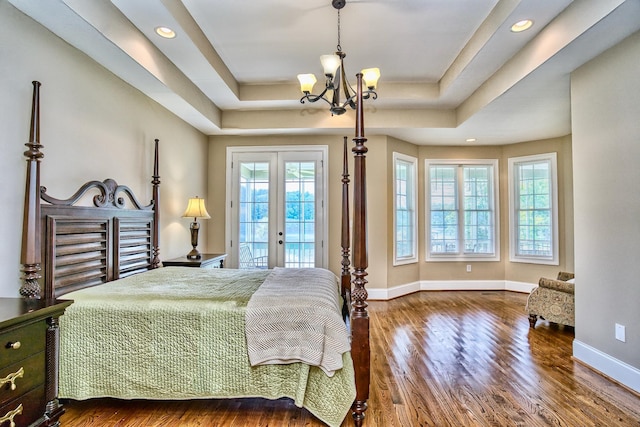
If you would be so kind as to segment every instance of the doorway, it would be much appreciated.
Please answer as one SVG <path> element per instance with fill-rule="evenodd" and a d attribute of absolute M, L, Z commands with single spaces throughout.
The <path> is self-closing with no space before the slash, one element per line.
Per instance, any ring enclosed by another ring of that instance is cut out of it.
<path fill-rule="evenodd" d="M 227 152 L 227 180 L 230 184 L 227 188 L 227 235 L 231 237 L 226 241 L 229 265 L 235 268 L 272 268 L 276 267 L 297 268 L 326 267 L 327 252 L 325 243 L 327 239 L 326 214 L 327 210 L 325 162 L 328 150 L 327 146 L 281 146 L 277 147 L 228 147 Z"/>

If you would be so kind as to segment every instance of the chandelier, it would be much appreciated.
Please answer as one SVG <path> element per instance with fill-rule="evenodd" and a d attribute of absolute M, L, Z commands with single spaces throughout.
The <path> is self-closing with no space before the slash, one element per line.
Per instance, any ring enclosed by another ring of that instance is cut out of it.
<path fill-rule="evenodd" d="M 356 108 L 355 97 L 356 99 L 356 92 L 350 85 L 345 75 L 343 60 L 346 55 L 342 50 L 340 42 L 340 10 L 346 5 L 346 0 L 332 0 L 332 5 L 337 11 L 338 18 L 337 23 L 338 34 L 337 43 L 337 51 L 333 54 L 320 56 L 320 60 L 323 68 L 326 80 L 324 89 L 320 94 L 316 95 L 312 94 L 313 87 L 317 80 L 314 74 L 300 74 L 297 76 L 301 86 L 301 90 L 304 94 L 300 100 L 301 104 L 307 101 L 312 103 L 321 100 L 327 102 L 330 106 L 331 115 L 340 115 L 346 113 L 346 107 Z M 369 68 L 361 71 L 367 89 L 363 91 L 363 99 L 377 99 L 377 94 L 375 91 L 380 72 L 378 68 Z M 345 99 L 341 101 L 340 89 L 342 89 L 343 95 Z M 328 92 L 331 90 L 332 94 L 329 98 Z"/>

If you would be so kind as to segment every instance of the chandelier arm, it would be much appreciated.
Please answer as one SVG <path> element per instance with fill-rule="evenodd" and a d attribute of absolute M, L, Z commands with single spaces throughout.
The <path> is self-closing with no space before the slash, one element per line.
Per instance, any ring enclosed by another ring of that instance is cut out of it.
<path fill-rule="evenodd" d="M 371 99 L 375 100 L 378 96 L 375 90 L 369 89 L 365 90 L 363 90 L 363 99 Z M 355 94 L 347 99 L 343 104 L 343 107 L 346 107 L 348 105 L 355 109 L 357 94 Z"/>
<path fill-rule="evenodd" d="M 350 86 L 348 81 L 345 75 L 344 68 L 341 60 L 341 71 L 342 83 L 342 87 L 346 100 L 350 100 L 354 98 L 355 98 L 356 94 Z M 355 104 L 354 103 L 351 107 L 355 109 Z"/>
<path fill-rule="evenodd" d="M 332 108 L 340 105 L 340 90 L 341 80 L 344 80 L 344 74 L 342 70 L 342 59 L 341 57 L 340 73 L 336 75 L 332 83 L 333 92 L 331 104 Z"/>
<path fill-rule="evenodd" d="M 300 103 L 304 104 L 306 100 L 312 103 L 319 101 L 317 100 L 322 100 L 326 102 L 331 106 L 333 105 L 325 96 L 325 95 L 329 88 L 327 87 L 319 95 L 315 95 L 310 93 L 305 93 L 305 95 L 300 99 Z"/>

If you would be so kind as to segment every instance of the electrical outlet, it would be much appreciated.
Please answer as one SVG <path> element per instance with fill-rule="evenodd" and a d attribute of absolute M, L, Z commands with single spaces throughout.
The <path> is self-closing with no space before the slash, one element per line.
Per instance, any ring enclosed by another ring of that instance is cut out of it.
<path fill-rule="evenodd" d="M 615 326 L 615 338 L 620 341 L 622 342 L 626 342 L 626 327 L 623 325 L 616 323 Z"/>
<path fill-rule="evenodd" d="M 468 273 L 472 271 L 472 266 L 470 265 L 466 265 L 466 272 L 468 272 Z"/>

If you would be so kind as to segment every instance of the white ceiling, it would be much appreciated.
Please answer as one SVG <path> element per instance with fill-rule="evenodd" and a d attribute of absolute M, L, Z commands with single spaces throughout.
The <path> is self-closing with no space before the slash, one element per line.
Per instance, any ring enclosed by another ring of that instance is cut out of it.
<path fill-rule="evenodd" d="M 360 69 L 377 66 L 381 71 L 377 100 L 366 100 L 365 117 L 367 135 L 389 135 L 417 144 L 467 144 L 466 138 L 477 138 L 476 144 L 502 144 L 562 136 L 570 133 L 570 72 L 640 28 L 640 0 L 349 0 L 340 13 L 342 50 L 346 53 L 345 68 L 350 80 Z M 286 134 L 353 134 L 354 113 L 331 117 L 326 103 L 301 104 L 296 74 L 312 72 L 318 77 L 317 93 L 323 79 L 318 55 L 335 52 L 337 41 L 337 11 L 328 0 L 91 0 L 8 0 L 19 9 L 206 134 L 259 135 Z M 511 24 L 525 18 L 534 19 L 534 27 L 518 35 L 510 31 Z M 166 41 L 153 32 L 156 26 L 170 26 L 178 36 Z"/>

